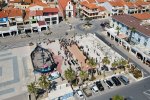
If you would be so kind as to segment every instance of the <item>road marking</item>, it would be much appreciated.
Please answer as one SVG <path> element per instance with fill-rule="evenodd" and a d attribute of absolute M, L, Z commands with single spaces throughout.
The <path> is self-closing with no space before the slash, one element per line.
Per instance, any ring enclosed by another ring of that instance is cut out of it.
<path fill-rule="evenodd" d="M 144 95 L 149 99 L 150 99 L 150 89 L 148 90 L 143 92 Z M 149 92 L 149 93 L 148 94 L 148 92 Z"/>

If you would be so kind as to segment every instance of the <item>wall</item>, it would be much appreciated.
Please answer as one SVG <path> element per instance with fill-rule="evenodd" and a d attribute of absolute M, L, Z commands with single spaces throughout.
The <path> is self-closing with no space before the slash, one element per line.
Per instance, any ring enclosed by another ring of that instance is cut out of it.
<path fill-rule="evenodd" d="M 103 3 L 102 6 L 104 6 L 111 14 L 112 12 L 112 6 L 107 2 Z"/>
<path fill-rule="evenodd" d="M 32 11 L 39 10 L 43 10 L 43 7 L 41 6 L 35 6 L 28 8 Z"/>
<path fill-rule="evenodd" d="M 69 12 L 71 12 L 71 17 L 73 17 L 73 6 L 70 1 L 67 3 L 66 10 L 66 16 L 69 17 Z"/>

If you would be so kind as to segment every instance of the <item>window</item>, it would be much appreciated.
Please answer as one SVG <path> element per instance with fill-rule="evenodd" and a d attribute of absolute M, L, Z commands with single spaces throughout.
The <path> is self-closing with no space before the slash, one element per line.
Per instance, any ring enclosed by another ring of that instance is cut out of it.
<path fill-rule="evenodd" d="M 45 21 L 50 21 L 50 18 L 45 18 Z"/>
<path fill-rule="evenodd" d="M 57 17 L 53 17 L 52 20 L 57 20 Z"/>

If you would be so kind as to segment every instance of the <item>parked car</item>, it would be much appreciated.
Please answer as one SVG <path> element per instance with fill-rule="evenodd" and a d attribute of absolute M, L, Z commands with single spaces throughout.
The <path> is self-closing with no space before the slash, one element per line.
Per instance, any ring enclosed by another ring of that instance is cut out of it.
<path fill-rule="evenodd" d="M 121 83 L 118 79 L 118 78 L 114 76 L 111 78 L 114 83 L 116 86 L 120 86 L 121 84 Z"/>
<path fill-rule="evenodd" d="M 91 88 L 91 89 L 94 93 L 98 93 L 98 89 L 96 85 L 94 84 Z"/>
<path fill-rule="evenodd" d="M 84 98 L 82 91 L 78 89 L 77 91 L 76 89 L 76 92 L 79 98 Z"/>
<path fill-rule="evenodd" d="M 129 84 L 129 79 L 126 77 L 122 75 L 121 75 L 117 78 L 125 85 Z"/>
<path fill-rule="evenodd" d="M 99 90 L 102 91 L 104 90 L 104 88 L 102 84 L 101 85 L 101 81 L 96 81 L 96 83 L 95 83 Z"/>
<path fill-rule="evenodd" d="M 87 97 L 93 96 L 92 95 L 92 91 L 88 88 L 83 88 L 83 91 Z"/>
<path fill-rule="evenodd" d="M 110 80 L 106 80 L 105 82 L 106 84 L 109 88 L 113 88 L 113 84 Z"/>

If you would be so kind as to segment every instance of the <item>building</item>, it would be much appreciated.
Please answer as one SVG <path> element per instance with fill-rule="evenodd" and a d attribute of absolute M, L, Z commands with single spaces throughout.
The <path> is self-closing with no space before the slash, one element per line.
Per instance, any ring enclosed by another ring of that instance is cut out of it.
<path fill-rule="evenodd" d="M 52 8 L 48 7 L 50 8 L 44 8 L 43 11 L 43 16 L 45 20 L 48 25 L 58 24 L 59 22 L 59 14 L 58 16 L 59 11 L 58 8 Z"/>
<path fill-rule="evenodd" d="M 16 35 L 19 33 L 17 32 L 22 33 L 20 32 L 18 31 L 18 27 L 19 25 L 23 25 L 24 21 L 23 23 L 23 14 L 21 9 L 13 8 L 12 9 L 8 9 L 8 14 L 9 26 L 11 33 L 11 35 Z"/>
<path fill-rule="evenodd" d="M 112 14 L 110 15 L 120 15 L 124 13 L 124 8 L 125 10 L 124 6 L 124 2 L 120 1 L 108 1 L 104 3 L 103 2 L 103 6 Z"/>
<path fill-rule="evenodd" d="M 10 35 L 9 32 L 9 27 L 8 29 L 9 24 L 8 17 L 8 13 L 4 12 L 6 11 L 1 11 L 0 14 L 0 37 L 4 37 L 8 35 Z M 6 33 L 8 34 L 5 34 Z"/>
<path fill-rule="evenodd" d="M 109 13 L 104 7 L 96 5 L 97 4 L 92 3 L 88 3 L 88 1 L 82 1 L 81 3 L 80 1 L 81 14 L 86 17 L 88 17 L 92 19 L 103 18 L 105 18 L 109 16 Z"/>
<path fill-rule="evenodd" d="M 144 62 L 148 62 L 150 65 L 150 25 L 150 13 L 144 13 L 140 14 L 136 14 L 130 15 L 123 14 L 125 15 L 120 15 L 112 16 L 112 21 L 110 23 L 111 27 L 112 26 L 115 31 L 112 31 L 107 32 L 107 35 L 114 39 L 116 42 L 119 39 L 119 43 L 123 46 L 129 51 L 130 51 L 134 54 Z M 119 32 L 118 31 L 128 37 L 125 38 L 127 39 L 120 39 L 120 38 L 117 39 L 116 37 L 118 37 L 117 32 Z M 117 31 L 117 26 L 120 29 Z M 131 39 L 131 41 L 127 41 L 130 39 Z"/>
<path fill-rule="evenodd" d="M 76 16 L 76 10 L 75 5 L 70 1 L 72 0 L 58 0 L 58 3 L 59 9 L 63 18 L 74 17 Z"/>
<path fill-rule="evenodd" d="M 124 13 L 127 14 L 131 14 L 138 13 L 138 6 L 134 4 L 136 3 L 130 2 L 126 2 L 125 5 L 125 9 Z"/>
<path fill-rule="evenodd" d="M 140 13 L 149 12 L 150 10 L 150 3 L 148 2 L 136 1 L 138 2 L 125 2 L 125 12 L 123 13 L 127 14 L 131 14 Z"/>

